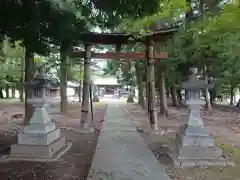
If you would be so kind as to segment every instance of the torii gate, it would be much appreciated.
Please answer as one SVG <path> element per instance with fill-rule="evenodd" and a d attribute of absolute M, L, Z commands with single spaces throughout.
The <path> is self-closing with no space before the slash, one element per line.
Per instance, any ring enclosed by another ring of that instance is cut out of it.
<path fill-rule="evenodd" d="M 170 29 L 168 30 L 164 30 L 156 31 L 142 38 L 136 38 L 132 35 L 116 33 L 116 34 L 102 33 L 104 34 L 96 33 L 80 33 L 78 39 L 85 44 L 85 51 L 75 52 L 77 51 L 72 51 L 69 55 L 73 58 L 80 58 L 84 57 L 84 69 L 83 92 L 83 96 L 81 114 L 81 132 L 86 133 L 90 133 L 94 131 L 93 129 L 88 127 L 87 119 L 89 111 L 89 101 L 90 93 L 89 95 L 91 77 L 90 70 L 90 58 L 101 59 L 132 59 L 137 60 L 146 58 L 147 62 L 147 77 L 148 96 L 149 116 L 151 127 L 153 131 L 158 131 L 157 113 L 156 109 L 155 90 L 155 86 L 154 65 L 155 59 L 163 59 L 168 57 L 167 53 L 160 53 L 154 52 L 154 44 L 158 42 L 164 42 L 176 32 L 176 29 Z M 121 52 L 121 45 L 132 44 L 139 43 L 139 42 L 146 46 L 146 52 Z M 116 45 L 115 52 L 95 53 L 91 51 L 91 46 L 96 44 L 109 45 Z"/>

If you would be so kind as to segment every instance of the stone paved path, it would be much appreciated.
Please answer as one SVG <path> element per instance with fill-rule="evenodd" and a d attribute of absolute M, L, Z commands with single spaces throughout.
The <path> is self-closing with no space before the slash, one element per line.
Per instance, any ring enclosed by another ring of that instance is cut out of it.
<path fill-rule="evenodd" d="M 148 146 L 140 135 L 133 126 L 130 120 L 126 119 L 123 109 L 119 107 L 116 104 L 112 103 L 107 105 L 107 108 L 105 112 L 105 119 L 101 133 L 99 137 L 97 146 L 88 177 L 88 180 L 98 180 L 102 179 L 107 180 L 170 180 L 170 179 L 165 172 L 165 168 L 164 165 L 161 165 L 150 150 L 149 150 Z"/>

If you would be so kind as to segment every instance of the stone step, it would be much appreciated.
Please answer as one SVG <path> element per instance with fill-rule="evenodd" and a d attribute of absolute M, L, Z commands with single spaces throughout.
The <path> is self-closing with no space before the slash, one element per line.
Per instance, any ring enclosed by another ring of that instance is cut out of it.
<path fill-rule="evenodd" d="M 186 136 L 202 136 L 200 137 L 205 136 L 209 136 L 209 135 L 206 129 L 202 126 L 188 126 L 185 133 Z"/>
<path fill-rule="evenodd" d="M 53 157 L 55 153 L 65 146 L 66 142 L 65 137 L 61 137 L 48 145 L 27 145 L 15 144 L 11 146 L 11 152 L 10 156 L 20 156 L 28 158 L 32 158 L 36 157 L 41 158 L 49 158 Z"/>
<path fill-rule="evenodd" d="M 223 154 L 221 149 L 216 147 L 200 147 L 188 146 L 184 146 L 180 148 L 178 158 L 179 160 L 190 159 L 198 160 L 207 159 L 212 160 L 216 159 L 221 158 Z"/>
<path fill-rule="evenodd" d="M 182 139 L 182 146 L 195 146 L 210 147 L 215 147 L 215 143 L 213 138 L 210 136 L 183 136 Z"/>
<path fill-rule="evenodd" d="M 60 129 L 56 129 L 50 132 L 45 134 L 46 133 L 30 133 L 18 134 L 18 144 L 25 145 L 48 145 L 50 144 L 56 140 L 60 138 Z"/>
<path fill-rule="evenodd" d="M 218 159 L 210 160 L 207 159 L 207 160 L 202 159 L 204 160 L 187 159 L 178 161 L 175 162 L 175 166 L 187 167 L 200 166 L 222 166 L 224 167 L 228 165 L 225 159 L 221 158 Z"/>

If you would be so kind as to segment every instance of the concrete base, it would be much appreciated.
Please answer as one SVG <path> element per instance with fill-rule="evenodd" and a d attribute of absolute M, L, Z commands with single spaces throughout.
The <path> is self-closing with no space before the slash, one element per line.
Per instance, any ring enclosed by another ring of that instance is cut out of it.
<path fill-rule="evenodd" d="M 55 161 L 61 157 L 63 155 L 71 148 L 72 144 L 71 142 L 67 142 L 65 141 L 65 137 L 61 137 L 49 145 L 25 145 L 15 144 L 11 146 L 11 152 L 9 156 L 5 156 L 1 157 L 0 162 L 17 161 L 29 161 L 44 162 L 48 162 Z"/>
<path fill-rule="evenodd" d="M 217 166 L 224 167 L 230 165 L 228 166 L 232 166 L 232 163 L 234 162 L 228 163 L 225 159 L 221 158 L 222 159 L 218 159 L 210 160 L 211 159 L 205 160 L 203 159 L 201 160 L 187 159 L 179 161 L 180 160 L 175 161 L 174 164 L 175 166 L 179 166 L 184 168 L 185 167 L 203 166 Z"/>
<path fill-rule="evenodd" d="M 149 132 L 149 136 L 162 135 L 164 133 L 162 131 L 156 130 L 152 130 Z"/>
<path fill-rule="evenodd" d="M 235 166 L 235 164 L 233 161 L 225 159 L 222 155 L 218 156 L 217 155 L 221 154 L 221 149 L 215 147 L 215 148 L 207 148 L 206 153 L 203 147 L 183 147 L 180 151 L 179 153 L 172 149 L 170 154 L 169 155 L 173 161 L 174 162 L 174 166 L 179 167 L 186 168 L 184 167 L 204 166 L 218 166 L 222 167 L 229 166 Z"/>
<path fill-rule="evenodd" d="M 15 144 L 11 146 L 11 155 L 14 156 L 34 157 L 49 158 L 53 157 L 54 154 L 65 145 L 65 137 L 61 137 L 50 144 L 48 145 L 27 145 Z"/>
<path fill-rule="evenodd" d="M 184 136 L 182 139 L 182 144 L 185 146 L 192 146 L 190 145 L 196 144 L 201 147 L 215 147 L 214 139 L 210 136 Z"/>
<path fill-rule="evenodd" d="M 99 98 L 96 96 L 94 98 L 93 96 L 92 102 L 100 102 Z"/>
<path fill-rule="evenodd" d="M 208 160 L 206 159 L 212 160 L 222 158 L 223 154 L 221 149 L 216 147 L 204 147 L 198 146 L 200 147 L 194 146 L 185 146 L 181 148 L 178 155 L 178 159 L 181 160 L 190 159 L 199 160 L 203 159 Z"/>
<path fill-rule="evenodd" d="M 131 97 L 130 96 L 127 100 L 127 103 L 134 103 L 134 99 Z"/>
<path fill-rule="evenodd" d="M 86 127 L 88 128 L 81 128 L 75 131 L 79 133 L 86 134 L 93 133 L 95 131 L 94 128 L 90 127 Z"/>

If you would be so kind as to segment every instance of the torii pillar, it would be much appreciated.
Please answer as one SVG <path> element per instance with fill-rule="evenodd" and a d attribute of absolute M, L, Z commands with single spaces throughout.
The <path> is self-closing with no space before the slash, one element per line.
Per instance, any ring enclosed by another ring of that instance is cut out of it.
<path fill-rule="evenodd" d="M 93 47 L 89 44 L 86 44 L 85 46 L 84 65 L 84 72 L 83 87 L 82 100 L 81 113 L 80 128 L 79 132 L 82 133 L 93 133 L 95 128 L 89 127 L 89 121 L 88 123 L 89 117 L 89 109 L 90 95 L 91 77 L 90 61 L 91 59 L 91 47 Z"/>
<path fill-rule="evenodd" d="M 158 133 L 159 128 L 158 127 L 157 115 L 156 106 L 155 80 L 154 66 L 155 60 L 153 59 L 154 55 L 154 42 L 149 39 L 146 45 L 146 50 L 147 68 L 148 94 L 149 113 L 150 123 L 152 131 L 152 132 L 157 133 Z"/>

